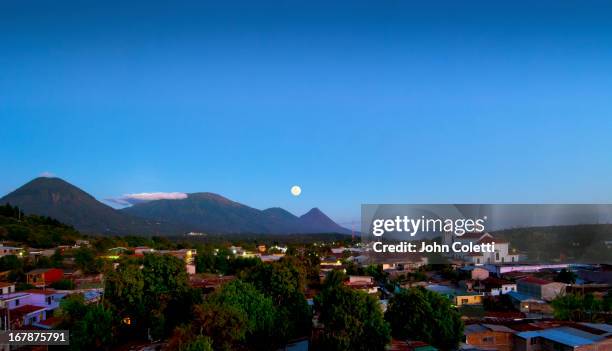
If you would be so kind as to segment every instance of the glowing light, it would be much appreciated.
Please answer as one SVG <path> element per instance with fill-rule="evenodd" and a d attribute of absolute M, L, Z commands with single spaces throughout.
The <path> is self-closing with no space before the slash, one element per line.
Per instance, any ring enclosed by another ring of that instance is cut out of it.
<path fill-rule="evenodd" d="M 300 195 L 302 190 L 301 191 L 301 187 L 297 185 L 294 185 L 291 189 L 291 194 L 296 197 Z"/>

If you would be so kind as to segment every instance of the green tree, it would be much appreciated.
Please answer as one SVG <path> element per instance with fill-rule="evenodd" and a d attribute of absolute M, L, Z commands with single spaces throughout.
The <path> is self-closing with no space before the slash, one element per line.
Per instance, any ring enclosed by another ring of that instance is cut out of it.
<path fill-rule="evenodd" d="M 57 249 L 56 249 L 54 253 L 50 258 L 52 267 L 59 268 L 63 268 L 63 256 L 61 250 Z"/>
<path fill-rule="evenodd" d="M 122 318 L 127 317 L 136 321 L 143 316 L 145 311 L 144 302 L 144 277 L 140 268 L 136 265 L 130 265 L 120 264 L 116 270 L 108 272 L 105 282 L 105 290 L 104 294 L 106 301 L 110 302 L 115 308 L 118 314 Z"/>
<path fill-rule="evenodd" d="M 604 298 L 603 302 L 594 298 L 593 294 L 588 293 L 583 295 L 579 294 L 567 294 L 558 297 L 551 302 L 553 309 L 553 313 L 556 319 L 573 321 L 578 322 L 594 322 L 602 320 L 601 313 L 606 311 L 606 307 L 607 302 Z"/>
<path fill-rule="evenodd" d="M 175 257 L 168 255 L 146 255 L 142 260 L 126 260 L 119 265 L 116 270 L 108 273 L 105 285 L 105 299 L 116 308 L 118 315 L 122 318 L 130 317 L 130 323 L 124 327 L 124 332 L 131 335 L 135 329 L 143 335 L 150 335 L 156 339 L 166 336 L 178 325 L 190 319 L 193 305 L 201 301 L 201 296 L 189 286 L 184 262 Z"/>
<path fill-rule="evenodd" d="M 346 281 L 346 276 L 342 271 L 338 270 L 330 270 L 332 271 L 328 272 L 324 281 L 323 286 L 324 289 L 328 289 L 337 286 L 342 285 L 345 279 Z"/>
<path fill-rule="evenodd" d="M 62 290 L 71 290 L 75 288 L 73 281 L 66 279 L 62 279 L 51 284 L 51 287 L 55 289 Z"/>
<path fill-rule="evenodd" d="M 560 271 L 555 278 L 554 281 L 569 284 L 574 284 L 576 280 L 577 276 L 574 272 L 571 271 L 564 268 L 560 270 Z"/>
<path fill-rule="evenodd" d="M 81 247 L 74 252 L 74 261 L 78 268 L 82 270 L 85 273 L 98 273 L 101 271 L 103 263 L 100 259 L 97 258 L 95 252 L 91 249 L 85 247 Z"/>
<path fill-rule="evenodd" d="M 424 289 L 420 287 L 400 291 L 390 299 L 384 318 L 390 323 L 393 337 L 400 339 L 409 338 L 426 342 L 442 349 L 451 349 L 457 346 L 462 337 L 463 331 L 463 324 L 460 318 L 460 314 L 452 307 L 450 301 L 442 295 Z"/>
<path fill-rule="evenodd" d="M 68 297 L 62 300 L 58 311 L 58 315 L 60 319 L 60 328 L 70 330 L 70 349 L 75 351 L 86 350 L 108 350 L 112 347 L 114 333 L 113 326 L 115 322 L 111 309 L 102 304 L 92 305 L 86 305 L 81 294 L 76 294 Z"/>
<path fill-rule="evenodd" d="M 232 350 L 245 341 L 247 329 L 245 326 L 247 322 L 248 317 L 244 311 L 234 306 L 226 304 L 220 305 L 209 303 L 196 306 L 194 319 L 195 331 L 191 335 L 197 335 L 196 332 L 200 330 L 203 335 L 210 337 L 216 350 Z"/>
<path fill-rule="evenodd" d="M 0 271 L 14 270 L 23 269 L 23 261 L 20 259 L 15 255 L 8 255 L 0 257 Z"/>
<path fill-rule="evenodd" d="M 177 350 L 182 351 L 213 351 L 212 345 L 210 339 L 204 336 L 200 335 L 199 335 L 190 342 Z"/>
<path fill-rule="evenodd" d="M 267 296 L 271 298 L 277 310 L 277 320 L 278 326 L 276 334 L 281 341 L 286 341 L 296 337 L 310 334 L 311 320 L 311 314 L 304 293 L 306 282 L 306 271 L 300 260 L 294 257 L 286 257 L 279 261 L 269 264 L 264 264 L 258 265 L 240 274 L 242 279 L 251 283 Z"/>
<path fill-rule="evenodd" d="M 322 333 L 313 346 L 319 350 L 361 350 L 366 351 L 383 350 L 390 339 L 390 331 L 388 323 L 384 319 L 378 301 L 372 296 L 360 291 L 353 290 L 342 285 L 336 285 L 322 291 L 315 299 L 315 305 L 319 314 L 319 320 L 323 325 Z"/>
<path fill-rule="evenodd" d="M 253 349 L 269 349 L 274 340 L 273 336 L 278 331 L 274 330 L 275 325 L 276 311 L 271 298 L 267 297 L 260 292 L 251 284 L 237 280 L 223 286 L 221 289 L 208 296 L 205 303 L 209 306 L 212 305 L 221 306 L 232 309 L 242 315 L 245 338 L 245 342 Z M 240 334 L 240 331 L 233 330 L 231 334 Z"/>

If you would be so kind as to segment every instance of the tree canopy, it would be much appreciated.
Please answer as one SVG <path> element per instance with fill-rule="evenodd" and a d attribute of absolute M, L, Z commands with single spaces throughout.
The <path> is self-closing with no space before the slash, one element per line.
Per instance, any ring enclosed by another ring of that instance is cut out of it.
<path fill-rule="evenodd" d="M 384 318 L 390 323 L 392 334 L 395 338 L 404 339 L 409 338 L 426 342 L 442 349 L 451 349 L 457 346 L 462 337 L 463 327 L 459 312 L 452 307 L 450 301 L 440 294 L 418 287 L 400 291 L 390 299 Z"/>
<path fill-rule="evenodd" d="M 350 289 L 341 284 L 330 285 L 315 298 L 315 305 L 319 315 L 319 322 L 323 324 L 319 337 L 313 341 L 315 349 L 335 351 L 348 350 L 383 350 L 390 339 L 390 329 L 388 323 L 384 320 L 382 311 L 376 298 L 360 291 Z"/>

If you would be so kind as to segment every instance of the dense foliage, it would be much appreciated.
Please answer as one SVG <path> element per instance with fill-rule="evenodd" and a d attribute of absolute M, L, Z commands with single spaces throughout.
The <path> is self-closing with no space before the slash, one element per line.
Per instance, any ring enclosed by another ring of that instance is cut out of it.
<path fill-rule="evenodd" d="M 400 339 L 408 338 L 423 341 L 442 349 L 451 349 L 457 346 L 463 333 L 463 324 L 460 318 L 460 314 L 452 307 L 449 300 L 441 295 L 419 287 L 402 290 L 390 299 L 384 318 L 390 323 L 393 337 Z"/>
<path fill-rule="evenodd" d="M 0 240 L 18 241 L 32 247 L 43 248 L 47 248 L 63 244 L 74 244 L 75 241 L 83 236 L 72 227 L 64 224 L 52 218 L 34 215 L 25 215 L 20 209 L 9 204 L 0 205 Z"/>
<path fill-rule="evenodd" d="M 556 319 L 573 321 L 578 322 L 606 322 L 606 318 L 610 318 L 609 313 L 612 309 L 612 296 L 609 294 L 602 299 L 597 299 L 592 294 L 586 293 L 588 294 L 566 294 L 555 299 L 551 304 L 554 311 L 554 315 Z"/>
<path fill-rule="evenodd" d="M 317 338 L 313 339 L 313 347 L 318 350 L 340 351 L 345 350 L 361 350 L 366 351 L 383 350 L 390 339 L 390 331 L 388 323 L 384 319 L 379 304 L 376 298 L 363 292 L 350 289 L 338 282 L 339 276 L 334 275 L 330 277 L 333 281 L 325 281 L 325 287 L 315 299 L 316 310 L 319 314 L 319 321 L 322 325 Z"/>
<path fill-rule="evenodd" d="M 122 332 L 128 335 L 139 334 L 149 336 L 154 339 L 162 338 L 170 333 L 178 325 L 188 320 L 191 314 L 192 306 L 201 299 L 201 295 L 189 287 L 187 274 L 184 267 L 184 262 L 172 256 L 166 255 L 145 255 L 141 261 L 126 261 L 120 264 L 115 271 L 109 272 L 106 282 L 105 293 L 105 299 L 117 311 L 120 318 L 130 321 L 122 326 Z"/>

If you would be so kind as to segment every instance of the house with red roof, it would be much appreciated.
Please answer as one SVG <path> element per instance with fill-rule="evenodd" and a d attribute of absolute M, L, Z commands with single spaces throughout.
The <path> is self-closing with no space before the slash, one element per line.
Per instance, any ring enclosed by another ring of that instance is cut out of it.
<path fill-rule="evenodd" d="M 60 300 L 68 294 L 52 289 L 31 289 L 23 291 L 0 295 L 0 329 L 4 329 L 8 326 L 6 321 L 10 320 L 10 328 L 17 329 L 26 326 L 31 326 L 46 320 L 48 316 L 51 316 L 53 311 L 59 307 Z"/>

